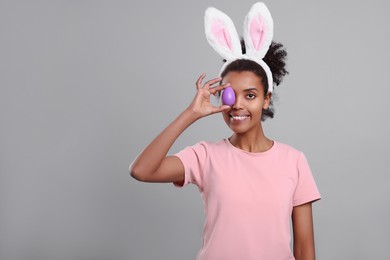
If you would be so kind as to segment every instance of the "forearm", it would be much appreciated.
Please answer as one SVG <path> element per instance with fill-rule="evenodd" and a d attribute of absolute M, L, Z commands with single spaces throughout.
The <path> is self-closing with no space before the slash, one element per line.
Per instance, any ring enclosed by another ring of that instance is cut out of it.
<path fill-rule="evenodd" d="M 296 260 L 315 260 L 315 255 L 314 244 L 308 243 L 304 245 L 305 244 L 295 244 L 294 242 L 294 256 Z"/>
<path fill-rule="evenodd" d="M 174 158 L 165 157 L 175 141 L 182 133 L 185 129 L 197 120 L 208 115 L 220 112 L 226 109 L 230 109 L 228 105 L 216 107 L 212 106 L 210 100 L 210 95 L 222 90 L 228 86 L 228 83 L 211 88 L 212 85 L 220 82 L 221 78 L 215 78 L 206 82 L 202 87 L 202 81 L 206 74 L 202 74 L 198 79 L 196 83 L 197 93 L 189 107 L 185 110 L 167 127 L 144 149 L 134 162 L 130 165 L 129 169 L 132 176 L 138 180 L 169 181 L 176 179 L 177 175 L 182 175 L 182 163 L 175 162 Z"/>
<path fill-rule="evenodd" d="M 133 177 L 137 177 L 146 176 L 151 174 L 156 171 L 172 146 L 176 140 L 184 131 L 188 127 L 197 120 L 197 116 L 190 109 L 186 109 L 152 141 L 139 155 L 136 159 L 130 166 L 130 172 Z"/>
<path fill-rule="evenodd" d="M 294 255 L 296 260 L 315 260 L 315 254 L 314 233 L 312 213 L 312 203 L 310 202 L 293 208 L 292 219 L 293 225 Z"/>

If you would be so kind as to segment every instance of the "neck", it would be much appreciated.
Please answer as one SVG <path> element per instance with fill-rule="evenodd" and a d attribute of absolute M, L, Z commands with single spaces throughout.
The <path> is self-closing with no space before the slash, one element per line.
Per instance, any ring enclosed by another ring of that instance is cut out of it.
<path fill-rule="evenodd" d="M 265 136 L 262 128 L 261 125 L 260 126 L 256 131 L 252 131 L 244 133 L 234 133 L 229 139 L 232 145 L 236 147 L 245 151 L 252 152 L 264 152 L 270 149 L 273 145 L 273 141 L 269 139 Z"/>

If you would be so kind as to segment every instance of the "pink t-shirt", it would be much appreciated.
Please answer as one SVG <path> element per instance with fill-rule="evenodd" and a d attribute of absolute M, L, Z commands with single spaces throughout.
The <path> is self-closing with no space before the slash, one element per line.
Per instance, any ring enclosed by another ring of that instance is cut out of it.
<path fill-rule="evenodd" d="M 185 149 L 175 155 L 182 161 L 185 169 L 185 176 L 184 185 L 191 183 L 197 185 L 201 194 L 204 204 L 206 218 L 203 230 L 203 244 L 197 256 L 197 260 L 290 260 L 294 258 L 290 248 L 290 221 L 293 207 L 320 199 L 320 195 L 305 157 L 303 153 L 287 145 L 276 142 L 268 151 L 260 153 L 250 153 L 233 146 L 227 138 L 217 143 L 207 142 L 201 142 Z M 174 183 L 175 186 L 180 187 L 178 183 Z"/>

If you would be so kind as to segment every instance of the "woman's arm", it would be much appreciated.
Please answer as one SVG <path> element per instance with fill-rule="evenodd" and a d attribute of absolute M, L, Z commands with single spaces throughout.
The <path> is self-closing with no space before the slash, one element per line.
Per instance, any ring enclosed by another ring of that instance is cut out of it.
<path fill-rule="evenodd" d="M 211 88 L 212 85 L 220 81 L 220 78 L 213 79 L 207 82 L 202 87 L 202 81 L 206 75 L 204 74 L 196 81 L 197 90 L 197 94 L 189 107 L 185 110 L 166 128 L 141 152 L 134 162 L 130 165 L 129 170 L 132 177 L 140 181 L 151 182 L 180 182 L 184 180 L 184 168 L 180 160 L 174 156 L 166 156 L 169 150 L 175 141 L 187 127 L 197 120 L 205 116 L 219 112 L 220 112 L 231 107 L 225 106 L 215 107 L 211 105 L 210 99 L 210 95 L 215 93 L 227 87 L 228 83 Z"/>
<path fill-rule="evenodd" d="M 196 119 L 193 113 L 187 109 L 184 111 L 167 127 L 147 146 L 130 166 L 129 168 L 131 176 L 139 181 L 150 182 L 179 182 L 183 181 L 184 175 L 184 168 L 180 160 L 174 156 L 166 156 L 174 142 L 187 127 L 197 120 Z"/>
<path fill-rule="evenodd" d="M 313 226 L 312 209 L 312 203 L 310 202 L 305 204 L 297 206 L 293 208 L 292 217 L 293 228 L 294 250 L 294 255 L 296 260 L 315 260 L 314 230 Z"/>

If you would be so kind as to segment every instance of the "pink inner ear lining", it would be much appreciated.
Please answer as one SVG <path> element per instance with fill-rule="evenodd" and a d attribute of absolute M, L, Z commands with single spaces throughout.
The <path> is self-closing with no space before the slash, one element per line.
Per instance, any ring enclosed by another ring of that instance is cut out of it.
<path fill-rule="evenodd" d="M 214 20 L 211 26 L 211 29 L 212 33 L 219 43 L 230 50 L 232 50 L 231 41 L 230 35 L 229 34 L 227 30 L 227 26 L 225 24 L 222 20 L 217 19 L 215 20 Z"/>
<path fill-rule="evenodd" d="M 264 25 L 264 23 L 263 19 L 261 15 L 258 15 L 254 17 L 250 23 L 250 26 L 249 31 L 252 41 L 254 48 L 257 51 L 261 49 L 264 38 L 264 36 L 266 28 Z"/>

